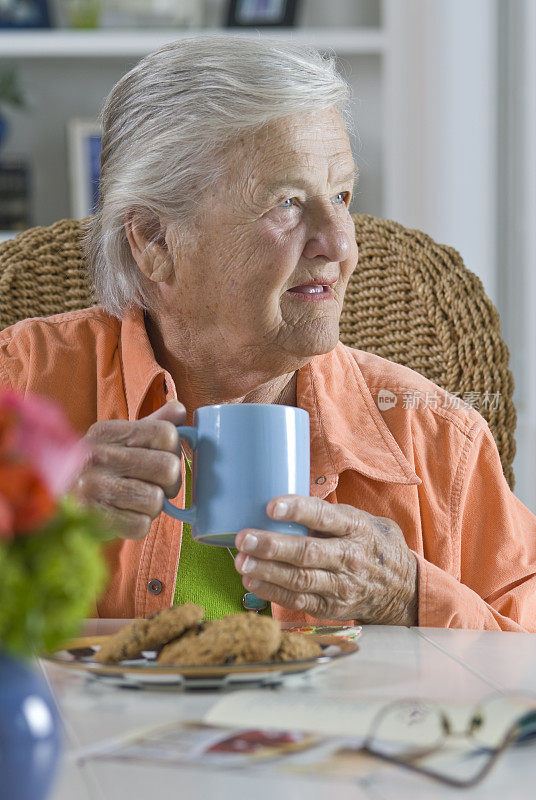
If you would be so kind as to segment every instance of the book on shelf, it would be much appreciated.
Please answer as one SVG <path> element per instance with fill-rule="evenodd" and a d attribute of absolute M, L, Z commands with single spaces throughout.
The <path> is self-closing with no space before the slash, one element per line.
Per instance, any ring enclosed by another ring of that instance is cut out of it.
<path fill-rule="evenodd" d="M 0 165 L 0 231 L 21 231 L 31 226 L 30 195 L 30 172 L 28 164 L 21 160 L 1 160 Z"/>

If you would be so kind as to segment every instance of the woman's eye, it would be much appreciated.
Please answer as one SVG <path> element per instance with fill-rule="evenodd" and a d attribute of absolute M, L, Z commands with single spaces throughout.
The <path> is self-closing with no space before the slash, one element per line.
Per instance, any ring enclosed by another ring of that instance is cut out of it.
<path fill-rule="evenodd" d="M 348 193 L 346 192 L 342 192 L 335 195 L 334 200 L 337 203 L 346 203 L 348 197 Z"/>
<path fill-rule="evenodd" d="M 346 204 L 348 200 L 349 192 L 341 192 L 333 197 L 334 202 L 338 204 Z M 296 196 L 291 198 L 286 198 L 283 202 L 279 204 L 279 207 L 284 208 L 291 208 L 297 204 L 297 200 Z"/>

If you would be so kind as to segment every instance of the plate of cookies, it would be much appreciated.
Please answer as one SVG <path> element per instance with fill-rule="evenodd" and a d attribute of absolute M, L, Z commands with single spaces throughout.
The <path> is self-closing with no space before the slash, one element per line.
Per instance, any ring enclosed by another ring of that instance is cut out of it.
<path fill-rule="evenodd" d="M 305 673 L 326 666 L 359 650 L 354 635 L 344 636 L 344 628 L 338 628 L 336 634 L 303 632 L 283 631 L 278 620 L 251 612 L 230 615 L 217 620 L 205 621 L 203 606 L 187 603 L 162 610 L 148 618 L 131 620 L 113 635 L 81 637 L 66 643 L 61 651 L 43 657 L 60 665 L 85 672 L 92 677 L 117 685 L 141 688 L 175 687 L 180 688 L 219 688 L 231 685 L 271 685 L 279 683 L 287 676 Z"/>

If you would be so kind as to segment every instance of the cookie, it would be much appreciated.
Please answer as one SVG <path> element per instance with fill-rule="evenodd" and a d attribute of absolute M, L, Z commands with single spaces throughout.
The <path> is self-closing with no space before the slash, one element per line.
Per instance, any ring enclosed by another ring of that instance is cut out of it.
<path fill-rule="evenodd" d="M 178 640 L 164 647 L 159 656 L 158 663 L 162 665 L 177 665 L 182 666 L 250 663 L 270 661 L 272 657 L 279 648 L 281 638 L 280 623 L 269 617 L 261 617 L 252 612 L 228 616 L 213 622 L 197 636 Z"/>
<path fill-rule="evenodd" d="M 316 658 L 322 655 L 322 649 L 318 643 L 309 636 L 299 633 L 291 633 L 283 632 L 280 646 L 273 658 L 274 661 L 292 661 Z"/>
<path fill-rule="evenodd" d="M 146 619 L 137 619 L 126 625 L 119 631 L 108 639 L 94 656 L 96 662 L 109 664 L 138 657 L 143 650 L 151 650 L 178 637 L 190 628 L 195 627 L 202 621 L 205 608 L 189 603 L 179 606 L 173 606 L 162 610 Z"/>

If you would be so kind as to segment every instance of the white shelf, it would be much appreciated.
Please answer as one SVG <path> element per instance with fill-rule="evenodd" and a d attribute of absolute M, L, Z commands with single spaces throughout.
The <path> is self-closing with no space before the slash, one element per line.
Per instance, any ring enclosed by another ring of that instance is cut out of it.
<path fill-rule="evenodd" d="M 143 56 L 167 43 L 203 33 L 212 35 L 224 33 L 231 36 L 258 36 L 257 32 L 232 29 L 211 29 L 203 31 L 115 30 L 77 31 L 69 30 L 33 31 L 12 31 L 0 33 L 0 58 L 93 58 L 97 57 L 116 58 Z M 374 28 L 318 28 L 298 29 L 271 30 L 266 34 L 279 41 L 314 45 L 322 50 L 333 50 L 342 55 L 379 54 L 383 52 L 385 43 L 384 31 Z"/>

